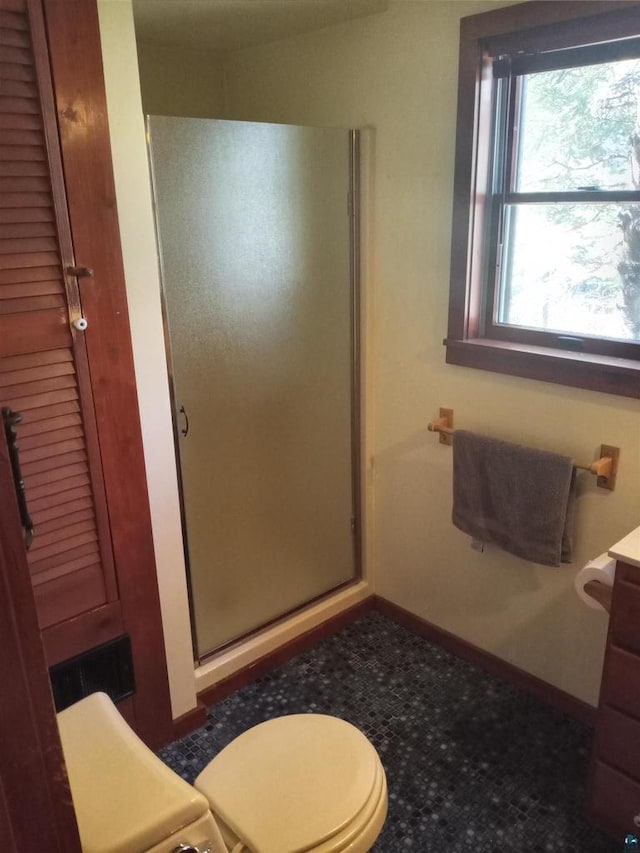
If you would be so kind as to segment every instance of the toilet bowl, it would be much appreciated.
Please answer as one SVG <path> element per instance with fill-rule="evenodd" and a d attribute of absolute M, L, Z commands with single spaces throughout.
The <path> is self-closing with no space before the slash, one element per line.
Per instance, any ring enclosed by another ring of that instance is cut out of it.
<path fill-rule="evenodd" d="M 307 714 L 280 717 L 250 728 L 221 751 L 197 777 L 193 788 L 173 772 L 140 741 L 105 694 L 95 693 L 58 714 L 58 724 L 84 853 L 301 853 L 362 853 L 370 849 L 382 828 L 387 810 L 387 791 L 384 770 L 375 749 L 359 730 L 341 719 L 323 715 Z"/>

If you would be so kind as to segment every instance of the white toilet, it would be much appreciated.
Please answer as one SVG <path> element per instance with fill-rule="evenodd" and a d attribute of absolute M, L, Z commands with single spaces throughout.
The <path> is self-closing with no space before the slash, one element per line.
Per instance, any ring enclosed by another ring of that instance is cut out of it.
<path fill-rule="evenodd" d="M 58 724 L 84 853 L 343 853 L 363 853 L 371 848 L 383 825 L 388 810 L 385 772 L 374 748 L 360 731 L 342 719 L 316 714 L 291 715 L 270 720 L 244 732 L 211 761 L 191 786 L 174 773 L 142 743 L 104 693 L 95 693 L 58 714 Z"/>

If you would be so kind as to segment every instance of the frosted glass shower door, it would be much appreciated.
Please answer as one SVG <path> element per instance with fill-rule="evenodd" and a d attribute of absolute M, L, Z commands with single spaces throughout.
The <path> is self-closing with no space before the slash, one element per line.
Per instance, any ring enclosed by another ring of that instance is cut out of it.
<path fill-rule="evenodd" d="M 155 116 L 149 118 L 150 150 L 170 351 L 194 626 L 199 657 L 271 621 L 354 577 L 352 438 L 353 353 L 350 223 L 347 202 L 350 184 L 349 131 Z"/>

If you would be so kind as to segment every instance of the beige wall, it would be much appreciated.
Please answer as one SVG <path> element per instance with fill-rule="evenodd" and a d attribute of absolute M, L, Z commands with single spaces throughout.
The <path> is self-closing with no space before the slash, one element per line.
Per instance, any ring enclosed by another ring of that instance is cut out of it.
<path fill-rule="evenodd" d="M 138 43 L 140 84 L 144 114 L 201 117 L 214 117 L 222 115 L 224 104 L 224 77 L 222 61 L 220 57 L 200 51 Z"/>
<path fill-rule="evenodd" d="M 173 717 L 186 713 L 196 705 L 188 603 L 167 377 L 165 362 L 158 265 L 138 73 L 131 0 L 99 0 L 98 4 L 116 191 L 146 467 Z"/>
<path fill-rule="evenodd" d="M 375 322 L 369 333 L 375 353 L 373 418 L 375 425 L 375 513 L 373 525 L 375 592 L 590 703 L 596 703 L 607 619 L 581 604 L 571 588 L 577 568 L 637 526 L 640 503 L 640 404 L 636 401 L 445 365 L 442 340 L 446 333 L 456 98 L 458 18 L 502 4 L 397 0 L 388 12 L 231 55 L 226 62 L 227 118 L 373 128 L 369 184 L 372 273 L 366 287 L 375 301 Z M 622 446 L 618 488 L 613 494 L 597 488 L 588 474 L 580 477 L 575 564 L 557 569 L 538 567 L 487 547 L 483 555 L 470 550 L 468 538 L 451 526 L 451 452 L 425 429 L 441 406 L 453 407 L 458 426 L 592 460 L 602 442 Z"/>

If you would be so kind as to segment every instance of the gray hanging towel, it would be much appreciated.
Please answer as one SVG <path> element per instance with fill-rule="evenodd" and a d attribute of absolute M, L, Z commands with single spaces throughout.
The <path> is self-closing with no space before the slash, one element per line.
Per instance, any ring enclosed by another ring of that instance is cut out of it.
<path fill-rule="evenodd" d="M 554 566 L 571 561 L 571 532 L 573 513 L 575 470 L 572 458 L 456 429 L 453 444 L 453 522 L 456 527 L 475 538 L 496 544 L 506 551 L 533 562 Z"/>

